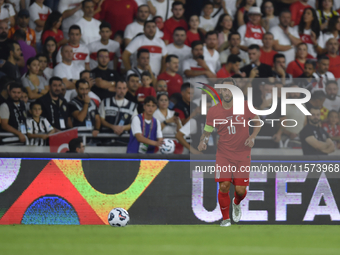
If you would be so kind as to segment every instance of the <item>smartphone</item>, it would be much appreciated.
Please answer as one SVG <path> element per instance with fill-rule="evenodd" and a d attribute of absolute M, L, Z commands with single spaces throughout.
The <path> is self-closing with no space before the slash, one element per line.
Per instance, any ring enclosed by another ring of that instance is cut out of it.
<path fill-rule="evenodd" d="M 174 116 L 178 117 L 180 115 L 178 114 L 180 113 L 176 112 L 175 111 Z"/>
<path fill-rule="evenodd" d="M 90 73 L 90 79 L 95 79 L 96 77 L 95 73 L 91 72 Z"/>
<path fill-rule="evenodd" d="M 251 66 L 253 68 L 257 67 L 256 64 L 252 63 Z"/>

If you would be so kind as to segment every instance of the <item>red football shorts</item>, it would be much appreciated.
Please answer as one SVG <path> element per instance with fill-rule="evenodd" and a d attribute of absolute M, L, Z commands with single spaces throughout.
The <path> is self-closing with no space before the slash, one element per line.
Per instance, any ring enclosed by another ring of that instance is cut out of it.
<path fill-rule="evenodd" d="M 217 182 L 221 182 L 228 181 L 232 183 L 236 186 L 249 186 L 250 164 L 251 160 L 250 157 L 245 160 L 241 161 L 229 159 L 222 157 L 216 157 L 215 172 L 215 181 Z"/>

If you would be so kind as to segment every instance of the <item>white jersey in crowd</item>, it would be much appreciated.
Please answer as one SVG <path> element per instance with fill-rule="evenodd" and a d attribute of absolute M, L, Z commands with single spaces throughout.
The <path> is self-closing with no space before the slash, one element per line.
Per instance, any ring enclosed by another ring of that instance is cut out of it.
<path fill-rule="evenodd" d="M 250 62 L 248 53 L 244 51 L 240 50 L 239 49 L 239 54 L 237 56 L 241 58 L 240 67 L 241 68 L 249 64 Z M 221 52 L 220 55 L 220 62 L 222 65 L 226 63 L 229 56 L 231 53 L 229 47 L 228 49 Z"/>
<path fill-rule="evenodd" d="M 138 50 L 142 48 L 144 49 L 148 49 L 150 53 L 150 62 L 151 70 L 158 76 L 159 73 L 161 68 L 162 61 L 162 57 L 166 56 L 167 54 L 167 49 L 165 44 L 163 40 L 159 38 L 154 37 L 152 40 L 148 39 L 145 35 L 141 35 L 136 38 L 130 42 L 130 43 L 126 48 L 126 50 L 132 54 L 134 54 L 134 56 L 132 56 L 133 61 L 132 66 L 137 64 L 136 58 L 137 52 Z"/>
<path fill-rule="evenodd" d="M 26 120 L 27 128 L 27 133 L 30 134 L 46 134 L 50 133 L 53 129 L 53 128 L 47 119 L 41 116 L 38 124 L 33 118 L 29 118 Z M 33 138 L 29 140 L 29 145 L 41 146 L 45 145 L 45 141 L 47 141 L 40 138 Z"/>
<path fill-rule="evenodd" d="M 0 18 L 0 20 L 3 20 L 8 18 L 12 16 L 15 16 L 15 12 L 12 4 L 8 4 L 4 3 L 1 7 Z"/>
<path fill-rule="evenodd" d="M 183 61 L 187 59 L 192 57 L 191 48 L 184 44 L 182 48 L 178 48 L 172 43 L 170 44 L 168 44 L 167 47 L 168 55 L 174 54 L 174 55 L 178 56 L 179 60 L 179 69 L 178 73 L 183 77 L 184 76 L 183 69 Z"/>
<path fill-rule="evenodd" d="M 325 91 L 327 81 L 330 80 L 335 80 L 333 73 L 329 72 L 327 72 L 321 75 L 317 72 L 316 71 L 313 75 L 315 79 L 318 83 L 312 90 L 311 92 L 314 93 L 312 92 L 319 90 L 323 90 L 326 94 L 326 89 Z M 320 79 L 322 79 L 322 84 L 319 84 Z"/>
<path fill-rule="evenodd" d="M 240 34 L 241 38 L 241 45 L 244 46 L 249 46 L 253 44 L 256 44 L 261 47 L 263 46 L 262 40 L 261 38 L 249 37 L 245 37 L 247 28 L 247 25 L 245 24 L 241 26 L 240 26 L 237 31 Z M 262 33 L 262 32 L 260 28 L 251 28 L 251 30 L 254 34 L 258 34 Z M 265 30 L 262 26 L 263 34 L 267 33 L 266 32 Z"/>
<path fill-rule="evenodd" d="M 167 116 L 165 117 L 158 108 L 154 113 L 153 116 L 155 118 L 161 122 L 162 123 L 166 120 L 167 120 L 173 117 L 175 112 L 175 111 L 168 109 L 167 110 Z M 162 132 L 164 136 L 169 135 L 175 135 L 177 132 L 177 125 L 174 123 L 169 123 L 168 125 L 163 128 Z M 180 123 L 182 122 L 179 119 Z"/>
<path fill-rule="evenodd" d="M 89 50 L 87 46 L 83 44 L 79 44 L 78 47 L 75 47 L 71 46 L 73 49 L 73 62 L 75 65 L 79 65 L 81 67 L 85 68 L 85 63 L 89 63 L 90 61 L 90 55 Z M 59 63 L 62 62 L 61 49 L 62 48 L 60 48 L 57 54 L 56 60 L 58 64 Z"/>
<path fill-rule="evenodd" d="M 68 39 L 68 31 L 70 26 L 77 23 L 83 16 L 84 12 L 80 9 L 72 15 L 70 17 L 63 19 L 62 24 L 62 28 L 64 35 L 65 38 Z M 62 14 L 64 11 L 73 9 L 75 8 L 82 3 L 82 0 L 60 0 L 59 3 L 58 7 L 58 11 Z"/>
<path fill-rule="evenodd" d="M 128 25 L 127 26 L 124 32 L 124 38 L 132 40 L 136 35 L 140 33 L 144 33 L 144 25 L 139 24 L 137 21 L 134 21 L 134 22 Z M 162 38 L 164 35 L 164 33 L 158 29 L 158 26 L 156 29 L 156 33 L 155 37 L 160 38 Z"/>
<path fill-rule="evenodd" d="M 20 11 L 20 4 L 21 0 L 9 0 L 10 3 L 14 4 L 14 8 L 17 13 Z M 26 0 L 26 6 L 27 10 L 30 2 L 30 0 Z M 28 6 L 27 4 L 28 1 Z"/>
<path fill-rule="evenodd" d="M 132 119 L 131 126 L 131 131 L 134 136 L 139 133 L 142 134 L 143 134 L 141 126 L 141 122 L 139 117 L 137 116 L 136 116 Z M 156 119 L 157 123 L 157 139 L 159 138 L 163 138 L 163 136 L 160 121 Z M 151 121 L 153 120 L 144 120 L 147 124 L 151 124 Z"/>
<path fill-rule="evenodd" d="M 113 70 L 114 69 L 115 69 L 113 61 L 114 57 L 120 58 L 121 57 L 120 44 L 117 42 L 113 40 L 109 39 L 109 41 L 107 45 L 102 44 L 100 40 L 90 43 L 88 46 L 90 57 L 90 68 L 91 70 L 97 67 L 98 65 L 97 58 L 97 54 L 98 50 L 102 49 L 106 49 L 109 51 L 110 61 L 108 65 L 108 68 Z"/>
<path fill-rule="evenodd" d="M 173 2 L 175 1 L 171 0 L 166 0 L 162 2 L 158 2 L 157 0 L 149 0 L 156 9 L 156 15 L 153 16 L 161 16 L 164 22 L 168 19 L 172 17 L 172 13 L 171 11 Z M 169 4 L 167 7 L 167 2 L 169 2 Z"/>
<path fill-rule="evenodd" d="M 99 27 L 101 23 L 101 22 L 93 18 L 92 19 L 91 21 L 87 21 L 86 19 L 82 18 L 75 24 L 78 25 L 81 29 L 81 34 L 82 32 L 81 41 L 79 41 L 83 44 L 88 45 L 88 44 L 101 39 L 99 32 L 100 31 Z"/>
<path fill-rule="evenodd" d="M 68 80 L 72 79 L 74 80 L 78 80 L 79 78 L 79 73 L 86 69 L 83 67 L 74 63 L 73 61 L 71 65 L 66 65 L 65 63 L 61 62 L 54 68 L 54 72 L 53 75 L 61 78 L 61 79 L 65 78 Z M 76 89 L 69 89 L 71 90 L 67 90 L 65 95 L 65 99 L 69 102 L 71 99 L 72 91 L 74 94 L 75 90 Z"/>
<path fill-rule="evenodd" d="M 317 53 L 314 47 L 313 43 L 311 39 L 311 29 L 306 30 L 305 28 L 304 31 L 302 35 L 299 35 L 299 37 L 301 40 L 301 41 L 306 43 L 308 48 L 308 54 L 315 58 L 317 57 Z M 320 34 L 318 39 L 317 40 L 318 43 L 320 47 L 324 48 L 324 43 L 323 34 L 320 30 Z M 295 26 L 294 28 L 298 33 L 298 26 Z"/>
<path fill-rule="evenodd" d="M 280 26 L 275 26 L 268 31 L 273 34 L 274 38 L 274 40 L 277 40 L 279 44 L 279 45 L 288 46 L 292 45 L 291 41 L 290 40 L 286 34 L 284 32 Z M 287 65 L 292 61 L 296 60 L 295 59 L 295 47 L 286 51 L 280 51 L 277 53 L 281 53 L 284 55 L 285 55 Z M 294 28 L 290 27 L 288 27 L 288 30 L 291 35 L 297 38 L 300 38 L 298 32 Z"/>
<path fill-rule="evenodd" d="M 338 96 L 334 99 L 336 100 L 331 100 L 327 98 L 326 99 L 323 104 L 323 106 L 329 110 L 330 112 L 330 110 L 334 110 L 338 112 L 340 111 L 340 97 Z"/>
<path fill-rule="evenodd" d="M 41 41 L 41 39 L 42 31 L 38 32 L 34 29 L 36 29 L 36 25 L 35 21 L 40 20 L 46 21 L 47 19 L 47 18 L 52 11 L 50 8 L 44 5 L 41 8 L 35 1 L 29 8 L 30 18 L 29 23 L 29 27 L 35 30 L 36 36 L 36 41 L 37 43 Z"/>
<path fill-rule="evenodd" d="M 106 104 L 108 109 L 112 112 L 112 115 L 110 116 L 116 116 L 117 112 L 115 109 L 110 106 L 110 101 L 114 102 L 119 108 L 124 107 L 130 103 L 130 101 L 125 98 L 120 100 L 116 100 L 114 96 L 113 98 L 105 98 L 100 104 L 98 111 L 101 118 L 104 119 L 106 118 L 106 111 L 105 106 L 104 104 L 106 99 Z M 132 117 L 131 115 L 131 120 L 136 116 L 138 115 L 137 107 L 136 107 L 133 112 Z M 129 108 L 131 109 L 128 111 L 132 112 L 133 108 Z M 119 125 L 119 123 L 116 124 Z"/>
<path fill-rule="evenodd" d="M 209 63 L 214 67 L 214 71 L 217 72 L 219 71 L 221 67 L 220 58 L 220 53 L 219 55 L 218 51 L 214 50 L 214 55 L 213 53 L 212 57 L 208 50 L 206 46 L 205 47 L 204 45 L 203 50 L 204 59 L 207 64 Z"/>
<path fill-rule="evenodd" d="M 200 21 L 199 28 L 200 28 L 204 29 L 207 33 L 209 31 L 213 31 L 215 28 L 215 20 L 213 18 L 207 19 L 202 16 L 199 17 Z"/>

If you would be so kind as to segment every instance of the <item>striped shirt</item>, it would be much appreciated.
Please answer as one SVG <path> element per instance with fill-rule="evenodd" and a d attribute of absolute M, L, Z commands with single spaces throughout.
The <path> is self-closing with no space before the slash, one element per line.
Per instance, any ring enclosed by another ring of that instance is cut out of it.
<path fill-rule="evenodd" d="M 30 134 L 46 134 L 50 133 L 53 129 L 53 128 L 47 119 L 43 117 L 40 117 L 39 123 L 34 120 L 33 118 L 29 118 L 26 120 L 27 126 L 27 133 Z M 29 145 L 42 146 L 46 144 L 46 140 L 44 140 L 41 138 L 31 138 L 29 142 Z"/>

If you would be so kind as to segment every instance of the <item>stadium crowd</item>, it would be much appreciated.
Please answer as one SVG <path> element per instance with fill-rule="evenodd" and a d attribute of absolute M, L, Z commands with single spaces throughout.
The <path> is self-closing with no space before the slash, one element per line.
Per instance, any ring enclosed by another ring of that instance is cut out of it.
<path fill-rule="evenodd" d="M 272 114 L 260 118 L 265 122 L 259 135 L 272 138 L 256 141 L 255 148 L 277 148 L 283 144 L 297 148 L 307 142 L 309 153 L 328 153 L 326 139 L 330 137 L 335 146 L 340 149 L 340 92 L 338 82 L 340 75 L 339 43 L 340 39 L 340 0 L 182 0 L 24 0 L 0 0 L 0 102 L 1 132 L 13 133 L 21 143 L 40 146 L 47 144 L 49 135 L 75 127 L 81 132 L 92 132 L 91 144 L 110 144 L 111 139 L 95 140 L 99 133 L 129 134 L 127 151 L 133 153 L 152 153 L 162 142 L 163 136 L 175 135 L 180 144 L 176 144 L 176 153 L 181 153 L 184 147 L 192 153 L 200 153 L 196 149 L 206 118 L 200 114 L 200 98 L 192 84 L 196 81 L 209 83 L 214 78 L 234 78 L 247 98 L 247 87 L 253 86 L 253 103 L 255 108 L 262 110 L 271 108 L 274 88 L 279 88 L 278 98 L 282 87 L 301 87 L 311 91 L 311 99 L 305 106 L 314 114 L 307 117 L 294 105 L 287 105 L 287 116 L 282 116 L 280 107 Z M 295 127 L 283 128 L 278 121 L 273 128 L 268 119 L 300 119 Z M 215 133 L 208 142 L 208 150 L 215 151 L 218 137 Z M 299 93 L 288 93 L 289 99 L 304 97 Z M 191 134 L 193 143 L 189 145 L 185 138 Z"/>

